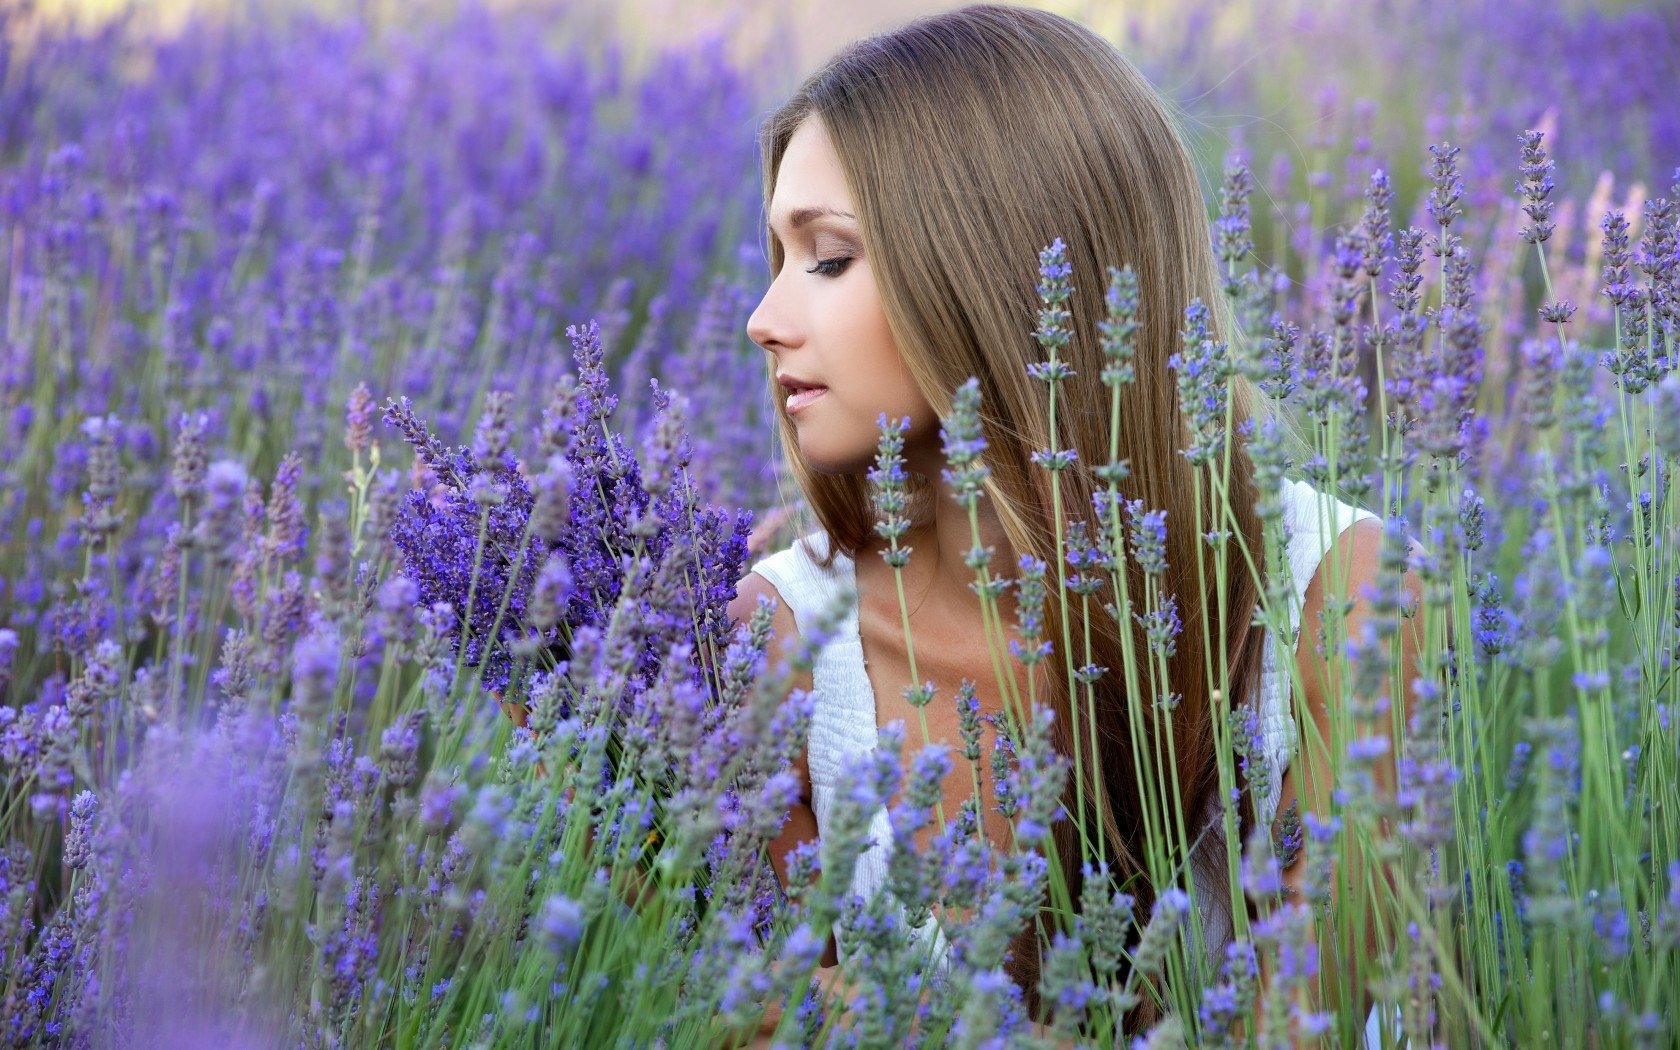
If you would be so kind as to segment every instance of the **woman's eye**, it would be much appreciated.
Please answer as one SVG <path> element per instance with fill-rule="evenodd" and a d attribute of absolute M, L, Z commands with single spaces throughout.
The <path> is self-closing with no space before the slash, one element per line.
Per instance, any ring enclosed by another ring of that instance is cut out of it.
<path fill-rule="evenodd" d="M 819 259 L 816 264 L 806 272 L 829 277 L 838 276 L 853 259 L 849 255 L 830 259 Z"/>

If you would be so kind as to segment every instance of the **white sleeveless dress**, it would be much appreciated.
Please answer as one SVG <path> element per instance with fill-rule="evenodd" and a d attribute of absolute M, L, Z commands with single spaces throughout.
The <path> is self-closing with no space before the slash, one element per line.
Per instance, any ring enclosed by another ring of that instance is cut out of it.
<path fill-rule="evenodd" d="M 866 671 L 855 599 L 831 641 L 818 652 L 813 669 L 814 707 L 808 742 L 811 802 L 819 832 L 827 825 L 833 805 L 837 777 L 845 759 L 868 753 L 877 746 L 878 723 L 874 693 Z M 1298 629 L 1305 593 L 1324 554 L 1342 532 L 1360 519 L 1377 517 L 1370 512 L 1324 496 L 1309 483 L 1286 479 L 1281 488 L 1288 558 L 1293 577 L 1293 600 L 1288 610 L 1291 635 Z M 853 560 L 841 554 L 826 571 L 805 553 L 803 541 L 758 561 L 752 569 L 772 582 L 799 625 L 819 615 L 843 591 L 857 588 Z M 1265 758 L 1276 772 L 1270 782 L 1278 784 L 1296 746 L 1296 727 L 1286 704 L 1288 674 L 1279 670 L 1276 647 L 1268 640 L 1265 650 L 1260 708 Z M 853 872 L 852 891 L 867 901 L 884 886 L 892 838 L 886 807 L 877 810 L 868 829 L 872 844 L 859 859 Z M 1230 938 L 1230 917 L 1213 904 L 1218 896 L 1199 870 L 1193 872 L 1207 943 L 1218 946 Z M 936 920 L 918 930 L 918 938 L 932 937 L 933 959 L 945 961 L 947 946 Z M 1262 825 L 1272 824 L 1278 803 L 1274 789 L 1256 798 L 1256 814 Z M 805 537 L 819 558 L 827 554 L 828 536 L 821 529 Z"/>

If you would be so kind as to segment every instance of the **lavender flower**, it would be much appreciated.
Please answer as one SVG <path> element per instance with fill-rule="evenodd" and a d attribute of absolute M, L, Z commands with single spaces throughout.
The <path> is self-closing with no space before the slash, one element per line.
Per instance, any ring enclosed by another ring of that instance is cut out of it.
<path fill-rule="evenodd" d="M 907 416 L 896 422 L 889 422 L 885 413 L 881 413 L 876 424 L 881 431 L 875 464 L 868 474 L 875 508 L 880 518 L 875 525 L 875 531 L 890 544 L 881 554 L 889 566 L 899 570 L 908 563 L 912 549 L 899 547 L 898 541 L 909 528 L 907 484 L 908 480 L 902 455 L 904 436 L 909 428 L 910 420 Z"/>
<path fill-rule="evenodd" d="M 1522 348 L 1522 377 L 1519 392 L 1520 411 L 1525 424 L 1537 432 L 1544 432 L 1556 426 L 1558 421 L 1555 403 L 1557 376 L 1561 366 L 1560 344 L 1554 339 L 1526 340 Z"/>
<path fill-rule="evenodd" d="M 1012 803 L 1019 806 L 1020 814 L 1015 830 L 1015 840 L 1020 847 L 1028 849 L 1043 845 L 1049 839 L 1051 823 L 1067 817 L 1059 802 L 1071 771 L 1071 760 L 1053 749 L 1050 732 L 1054 713 L 1048 706 L 1034 706 L 1031 719 L 1015 752 L 1017 762 L 1007 775 Z"/>
<path fill-rule="evenodd" d="M 585 915 L 579 903 L 563 895 L 557 894 L 548 898 L 543 907 L 541 925 L 545 949 L 563 959 L 581 939 L 585 930 Z"/>
<path fill-rule="evenodd" d="M 280 563 L 302 555 L 308 538 L 307 527 L 304 523 L 302 503 L 297 488 L 301 479 L 302 459 L 296 452 L 291 452 L 281 461 L 270 489 L 264 513 L 267 529 L 262 548 L 264 557 Z"/>
<path fill-rule="evenodd" d="M 1102 997 L 1101 991 L 1089 976 L 1085 947 L 1079 939 L 1058 931 L 1053 940 L 1039 985 L 1040 998 L 1053 1006 L 1058 1027 L 1066 1031 L 1073 1031 L 1083 1021 L 1092 1005 Z"/>
<path fill-rule="evenodd" d="M 419 492 L 410 493 L 391 535 L 405 559 L 404 572 L 418 586 L 422 605 L 449 600 L 470 608 L 460 643 L 463 661 L 472 666 L 483 665 L 488 686 L 499 689 L 506 682 L 509 663 L 503 647 L 517 633 L 513 625 L 522 614 L 537 564 L 533 550 L 522 541 L 532 501 L 527 483 L 511 469 L 482 476 L 470 451 L 457 449 L 439 462 L 452 477 L 485 479 L 483 483 L 500 487 L 501 499 L 480 503 L 465 485 L 449 488 L 441 509 Z M 386 421 L 405 429 L 405 435 L 420 434 L 418 448 L 432 448 L 430 436 L 405 407 L 387 409 Z M 481 513 L 484 517 L 485 543 L 479 541 Z M 507 616 L 503 616 L 503 598 L 507 597 Z M 479 496 L 490 492 L 481 486 Z"/>
<path fill-rule="evenodd" d="M 1218 983 L 1204 987 L 1198 1013 L 1202 1035 L 1209 1045 L 1240 1045 L 1236 1039 L 1238 1022 L 1250 1015 L 1258 987 L 1259 969 L 1253 945 L 1239 941 L 1227 945 L 1224 959 L 1221 964 Z"/>
<path fill-rule="evenodd" d="M 122 649 L 111 639 L 102 639 L 90 655 L 81 673 L 66 690 L 65 705 L 71 716 L 79 720 L 85 720 L 104 710 L 118 698 L 122 688 L 123 658 Z"/>
<path fill-rule="evenodd" d="M 1454 241 L 1446 231 L 1461 212 L 1458 205 L 1463 193 L 1463 186 L 1458 160 L 1462 148 L 1446 143 L 1429 146 L 1429 152 L 1433 159 L 1428 172 L 1428 177 L 1433 186 L 1427 198 L 1427 211 L 1440 230 L 1433 243 L 1433 250 L 1437 257 L 1450 254 Z"/>
<path fill-rule="evenodd" d="M 36 790 L 29 799 L 32 812 L 39 819 L 60 815 L 66 807 L 69 791 L 75 781 L 74 763 L 77 746 L 77 724 L 64 706 L 55 704 L 42 711 L 35 736 L 34 777 Z"/>
<path fill-rule="evenodd" d="M 1253 249 L 1249 201 L 1253 188 L 1253 179 L 1247 163 L 1236 154 L 1226 158 L 1219 201 L 1218 216 L 1214 223 L 1215 246 L 1223 266 L 1225 294 L 1235 301 L 1241 295 L 1241 284 L 1236 267 Z"/>
<path fill-rule="evenodd" d="M 1088 524 L 1080 519 L 1069 523 L 1064 545 L 1065 560 L 1068 571 L 1063 580 L 1070 593 L 1087 597 L 1099 594 L 1108 583 L 1113 567 L 1113 558 L 1103 545 L 1092 540 Z"/>
<path fill-rule="evenodd" d="M 1257 353 L 1246 355 L 1239 361 L 1239 367 L 1243 374 L 1256 382 L 1265 395 L 1275 400 L 1287 399 L 1294 391 L 1297 384 L 1294 358 L 1301 333 L 1299 326 L 1275 318 L 1268 334 L 1255 342 Z"/>
<path fill-rule="evenodd" d="M 1107 288 L 1105 294 L 1106 317 L 1097 325 L 1105 366 L 1101 374 L 1102 382 L 1111 389 L 1134 382 L 1136 378 L 1134 339 L 1138 330 L 1138 314 L 1140 293 L 1137 275 L 1129 265 L 1122 268 L 1109 267 Z"/>
<path fill-rule="evenodd" d="M 116 531 L 121 527 L 123 515 L 116 507 L 116 502 L 122 491 L 123 475 L 115 440 L 122 426 L 115 416 L 89 418 L 82 424 L 81 431 L 87 438 L 88 484 L 83 496 L 84 512 L 80 523 L 82 532 L 92 549 L 108 548 Z"/>
<path fill-rule="evenodd" d="M 1528 728 L 1536 736 L 1542 758 L 1538 771 L 1540 785 L 1536 795 L 1538 809 L 1533 822 L 1522 838 L 1525 882 L 1534 889 L 1526 905 L 1530 920 L 1537 925 L 1557 925 L 1569 923 L 1581 911 L 1581 902 L 1566 882 L 1566 860 L 1577 838 L 1571 814 L 1579 792 L 1579 749 L 1576 726 L 1569 718 L 1531 721 Z"/>
<path fill-rule="evenodd" d="M 979 381 L 971 376 L 954 392 L 952 412 L 941 423 L 943 450 L 948 466 L 941 471 L 945 481 L 953 487 L 956 500 L 966 508 L 974 509 L 991 472 L 983 460 L 987 444 L 981 423 Z"/>
<path fill-rule="evenodd" d="M 1628 223 L 1622 212 L 1613 210 L 1606 213 L 1600 225 L 1603 234 L 1601 246 L 1602 262 L 1601 280 L 1604 294 L 1620 310 L 1631 312 L 1640 301 L 1642 293 L 1632 271 L 1633 254 Z"/>
<path fill-rule="evenodd" d="M 216 460 L 207 467 L 205 482 L 206 505 L 194 529 L 194 547 L 207 552 L 213 564 L 222 569 L 232 566 L 239 556 L 243 535 L 242 513 L 247 492 L 248 476 L 243 466 L 229 460 Z"/>
<path fill-rule="evenodd" d="M 961 682 L 955 696 L 955 701 L 959 716 L 959 730 L 964 746 L 962 754 L 969 762 L 978 762 L 982 756 L 980 741 L 982 724 L 975 682 L 966 679 Z"/>
<path fill-rule="evenodd" d="M 1542 243 L 1549 239 L 1555 228 L 1551 216 L 1555 203 L 1548 200 L 1555 186 L 1552 176 L 1554 166 L 1542 146 L 1543 132 L 1530 130 L 1520 136 L 1523 143 L 1521 173 L 1517 188 L 1524 201 L 1523 210 L 1531 222 L 1520 231 L 1523 240 L 1532 244 Z"/>
<path fill-rule="evenodd" d="M 1039 345 L 1047 353 L 1047 362 L 1029 366 L 1030 374 L 1053 385 L 1075 374 L 1062 365 L 1056 365 L 1059 354 L 1065 352 L 1071 344 L 1071 313 L 1067 306 L 1075 290 L 1070 283 L 1072 264 L 1068 261 L 1065 243 L 1059 237 L 1039 252 L 1039 282 L 1037 290 L 1041 303 L 1035 337 Z"/>
<path fill-rule="evenodd" d="M 92 791 L 85 790 L 77 794 L 70 807 L 70 828 L 65 838 L 63 860 L 64 866 L 72 870 L 82 870 L 90 864 L 94 850 L 94 820 L 98 807 L 98 796 Z"/>
<path fill-rule="evenodd" d="M 368 450 L 372 444 L 372 423 L 377 406 L 366 383 L 360 381 L 351 394 L 346 408 L 344 444 L 353 455 Z"/>
<path fill-rule="evenodd" d="M 220 692 L 223 700 L 230 708 L 238 706 L 249 697 L 255 681 L 254 650 L 251 640 L 243 631 L 229 629 L 225 635 L 217 668 L 211 673 L 210 681 Z"/>
<path fill-rule="evenodd" d="M 195 504 L 201 496 L 207 471 L 207 463 L 204 439 L 209 420 L 207 414 L 201 412 L 180 415 L 177 427 L 177 435 L 171 477 L 172 488 L 175 496 L 185 504 Z"/>
<path fill-rule="evenodd" d="M 1168 953 L 1176 942 L 1181 931 L 1183 920 L 1190 910 L 1190 898 L 1178 887 L 1168 887 L 1159 894 L 1133 954 L 1133 972 L 1141 977 L 1152 977 L 1159 973 Z"/>
<path fill-rule="evenodd" d="M 1421 302 L 1422 264 L 1423 260 L 1422 251 L 1425 234 L 1416 227 L 1409 227 L 1395 236 L 1397 269 L 1392 287 L 1391 298 L 1397 310 L 1403 315 L 1417 314 Z"/>
<path fill-rule="evenodd" d="M 1142 499 L 1125 501 L 1125 507 L 1129 524 L 1129 538 L 1132 555 L 1146 575 L 1157 576 L 1165 573 L 1167 569 L 1166 548 L 1166 510 L 1144 511 Z"/>
<path fill-rule="evenodd" d="M 6 689 L 12 680 L 15 656 L 19 643 L 17 632 L 13 628 L 0 628 L 0 690 Z"/>
<path fill-rule="evenodd" d="M 1149 650 L 1164 660 L 1171 660 L 1176 653 L 1176 638 L 1182 632 L 1183 624 L 1178 612 L 1176 596 L 1169 594 L 1161 602 L 1159 607 L 1145 614 L 1133 614 L 1134 619 L 1145 631 Z"/>
<path fill-rule="evenodd" d="M 1362 235 L 1359 242 L 1363 250 L 1361 266 L 1373 283 L 1381 276 L 1385 255 L 1394 244 L 1390 229 L 1390 211 L 1394 197 L 1388 176 L 1382 169 L 1371 172 L 1365 194 L 1366 206 L 1360 221 Z"/>
<path fill-rule="evenodd" d="M 1043 637 L 1046 594 L 1045 582 L 1046 562 L 1031 555 L 1023 555 L 1019 563 L 1020 577 L 1018 581 L 1017 631 L 1018 638 L 1009 640 L 1009 650 L 1024 666 L 1031 667 L 1049 657 L 1053 650 L 1053 643 Z"/>
<path fill-rule="evenodd" d="M 1191 447 L 1182 451 L 1193 465 L 1211 465 L 1224 447 L 1229 378 L 1232 370 L 1226 343 L 1212 339 L 1209 333 L 1209 310 L 1196 298 L 1185 311 L 1186 326 L 1181 333 L 1182 350 L 1169 356 L 1168 365 L 1177 375 L 1179 399 L 1186 417 L 1191 436 Z"/>
<path fill-rule="evenodd" d="M 405 787 L 414 782 L 418 774 L 418 751 L 420 743 L 421 720 L 412 714 L 386 728 L 381 735 L 380 757 L 387 780 L 398 788 Z"/>
<path fill-rule="evenodd" d="M 1333 290 L 1332 319 L 1343 346 L 1352 343 L 1352 327 L 1358 311 L 1360 300 L 1368 285 L 1362 278 L 1367 261 L 1372 249 L 1364 243 L 1364 229 L 1360 227 L 1338 236 L 1332 259 L 1337 278 Z"/>
<path fill-rule="evenodd" d="M 292 706 L 295 713 L 306 722 L 314 722 L 324 717 L 332 702 L 340 673 L 341 659 L 341 641 L 335 632 L 324 626 L 318 626 L 299 641 L 293 653 L 292 666 L 293 695 Z"/>
<path fill-rule="evenodd" d="M 1122 958 L 1122 946 L 1126 943 L 1133 920 L 1134 898 L 1114 889 L 1113 879 L 1105 863 L 1093 864 L 1087 860 L 1083 868 L 1080 908 L 1075 923 L 1076 933 L 1091 947 L 1090 960 L 1093 971 L 1100 981 L 1109 981 L 1119 972 Z"/>

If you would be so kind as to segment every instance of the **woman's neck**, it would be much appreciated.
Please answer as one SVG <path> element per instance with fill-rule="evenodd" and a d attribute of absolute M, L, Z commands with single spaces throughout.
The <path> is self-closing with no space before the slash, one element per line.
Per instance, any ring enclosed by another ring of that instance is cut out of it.
<path fill-rule="evenodd" d="M 931 515 L 910 528 L 900 540 L 900 545 L 912 548 L 913 552 L 904 574 L 906 594 L 912 608 L 952 610 L 979 609 L 979 600 L 972 587 L 977 573 L 965 561 L 975 542 L 968 509 L 958 503 L 949 484 L 936 473 L 929 476 L 932 484 Z M 988 571 L 992 578 L 1014 574 L 1013 553 L 1001 521 L 990 501 L 982 496 L 975 509 L 980 545 L 993 551 Z"/>

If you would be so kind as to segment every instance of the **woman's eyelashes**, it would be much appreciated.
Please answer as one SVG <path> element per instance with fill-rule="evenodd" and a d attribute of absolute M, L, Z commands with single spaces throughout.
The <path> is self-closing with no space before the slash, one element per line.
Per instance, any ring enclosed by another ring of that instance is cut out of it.
<path fill-rule="evenodd" d="M 819 259 L 814 266 L 810 268 L 806 272 L 828 277 L 836 277 L 845 270 L 854 257 L 850 256 L 841 256 L 828 259 Z"/>

